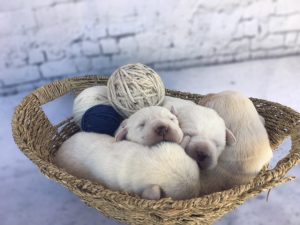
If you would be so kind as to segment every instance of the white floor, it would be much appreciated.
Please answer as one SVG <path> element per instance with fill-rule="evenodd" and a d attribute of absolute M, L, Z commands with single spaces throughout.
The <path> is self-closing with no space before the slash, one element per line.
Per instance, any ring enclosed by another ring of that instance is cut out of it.
<path fill-rule="evenodd" d="M 40 225 L 73 225 L 120 224 L 106 218 L 93 209 L 88 207 L 66 189 L 54 182 L 45 178 L 31 162 L 19 151 L 12 138 L 10 121 L 15 107 L 27 93 L 0 98 L 0 144 L 1 148 L 0 157 L 0 225 L 19 225 L 23 224 Z M 284 104 L 300 111 L 300 56 L 288 58 L 250 62 L 220 66 L 191 68 L 178 71 L 160 71 L 167 88 L 204 94 L 210 92 L 216 92 L 227 89 L 238 90 L 250 96 L 271 100 Z M 300 225 L 300 182 L 298 178 L 296 181 L 281 186 L 271 191 L 268 202 L 266 202 L 266 194 L 262 194 L 257 198 L 247 202 L 236 210 L 219 221 L 217 225 L 257 225 L 261 224 L 286 225 Z M 72 101 L 72 97 L 68 96 L 44 107 L 48 116 L 55 124 L 70 114 Z M 282 158 L 291 145 L 288 140 L 281 147 L 275 159 Z M 290 174 L 300 177 L 300 166 L 292 170 Z"/>

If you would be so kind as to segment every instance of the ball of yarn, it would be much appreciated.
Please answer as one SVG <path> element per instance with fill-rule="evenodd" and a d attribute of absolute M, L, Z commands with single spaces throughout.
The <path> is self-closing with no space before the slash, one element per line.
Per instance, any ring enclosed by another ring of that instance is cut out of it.
<path fill-rule="evenodd" d="M 92 132 L 111 135 L 112 136 L 114 136 L 115 131 L 117 130 L 123 120 L 123 119 L 115 110 L 112 106 L 106 105 L 95 105 L 87 110 L 84 114 L 81 121 L 81 129 L 84 131 L 88 132 Z"/>
<path fill-rule="evenodd" d="M 119 113 L 125 117 L 129 116 L 138 110 L 144 107 L 150 106 L 159 105 L 163 102 L 165 94 L 165 88 L 163 83 L 159 75 L 153 70 L 147 66 L 139 63 L 137 64 L 129 64 L 121 67 L 114 72 L 109 79 L 107 84 L 108 90 L 108 97 L 111 104 Z"/>
<path fill-rule="evenodd" d="M 81 121 L 84 114 L 87 110 L 96 105 L 110 105 L 107 95 L 108 90 L 106 86 L 94 86 L 87 88 L 82 91 L 78 95 L 74 100 L 73 107 L 73 115 L 75 123 L 77 123 L 81 128 Z"/>

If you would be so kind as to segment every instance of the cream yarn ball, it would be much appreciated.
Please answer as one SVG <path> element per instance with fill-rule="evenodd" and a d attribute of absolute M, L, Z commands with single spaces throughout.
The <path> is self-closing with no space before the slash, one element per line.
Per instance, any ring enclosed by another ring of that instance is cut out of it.
<path fill-rule="evenodd" d="M 119 113 L 125 117 L 128 117 L 135 112 L 140 109 L 144 107 L 158 105 L 162 104 L 165 94 L 165 88 L 163 83 L 159 75 L 153 70 L 147 66 L 139 63 L 135 64 L 128 64 L 119 68 L 113 73 L 109 79 L 107 84 L 108 90 L 108 98 L 111 104 Z"/>

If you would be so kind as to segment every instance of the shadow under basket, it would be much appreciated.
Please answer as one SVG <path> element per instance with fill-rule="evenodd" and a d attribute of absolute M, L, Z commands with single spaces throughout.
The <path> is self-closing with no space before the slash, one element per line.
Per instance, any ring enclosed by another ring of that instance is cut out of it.
<path fill-rule="evenodd" d="M 96 76 L 86 76 L 84 77 L 72 78 L 54 82 L 38 89 L 26 97 L 17 108 L 13 117 L 12 126 L 14 139 L 21 151 L 35 164 L 45 176 L 62 184 L 75 194 L 88 205 L 95 208 L 105 215 L 125 223 L 132 224 L 154 225 L 161 224 L 211 224 L 247 200 L 256 196 L 262 192 L 267 191 L 278 185 L 294 179 L 293 177 L 286 177 L 286 173 L 300 161 L 300 113 L 280 104 L 264 100 L 251 98 L 257 110 L 265 119 L 265 124 L 273 150 L 287 137 L 291 135 L 292 148 L 287 156 L 278 162 L 275 168 L 269 170 L 265 167 L 252 182 L 228 190 L 188 200 L 177 201 L 167 198 L 156 201 L 142 199 L 137 196 L 126 193 L 112 191 L 99 184 L 75 177 L 52 163 L 53 155 L 63 141 L 79 130 L 71 118 L 53 126 L 40 106 L 71 92 L 76 93 L 88 87 L 98 85 L 106 85 L 108 78 Z M 170 90 L 166 90 L 166 94 L 172 96 L 190 100 L 197 102 L 203 96 L 199 95 Z"/>

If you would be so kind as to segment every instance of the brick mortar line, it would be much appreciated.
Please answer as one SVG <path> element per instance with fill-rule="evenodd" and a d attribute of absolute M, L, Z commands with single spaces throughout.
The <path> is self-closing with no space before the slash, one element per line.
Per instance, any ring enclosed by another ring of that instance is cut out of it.
<path fill-rule="evenodd" d="M 240 60 L 236 60 L 234 59 L 230 61 L 222 62 L 218 62 L 217 59 L 210 63 L 209 61 L 208 63 L 196 62 L 192 63 L 194 59 L 195 60 L 202 60 L 198 58 L 188 59 L 174 60 L 170 61 L 154 62 L 146 63 L 155 69 L 161 71 L 175 70 L 180 69 L 184 69 L 198 67 L 202 66 L 203 67 L 208 67 L 215 66 L 232 64 L 250 61 L 267 60 L 283 58 L 287 57 L 300 56 L 300 52 L 296 52 L 298 53 L 294 53 L 283 55 L 272 56 L 264 57 L 266 56 L 252 58 L 250 57 L 246 59 Z M 21 93 L 27 90 L 28 91 L 33 90 L 37 88 L 37 84 L 41 83 L 43 85 L 58 79 L 61 79 L 67 77 L 72 77 L 70 76 L 57 76 L 48 78 L 44 77 L 40 80 L 30 81 L 19 84 L 4 85 L 0 90 L 5 90 L 0 92 L 0 96 L 7 96 L 15 94 Z M 27 85 L 32 85 L 25 90 L 17 90 Z M 91 75 L 88 73 L 78 73 L 76 76 Z M 108 67 L 107 70 L 113 70 L 113 67 Z M 185 63 L 188 65 L 183 65 Z M 192 64 L 188 64 L 190 62 Z M 1 80 L 0 81 L 2 84 Z"/>

